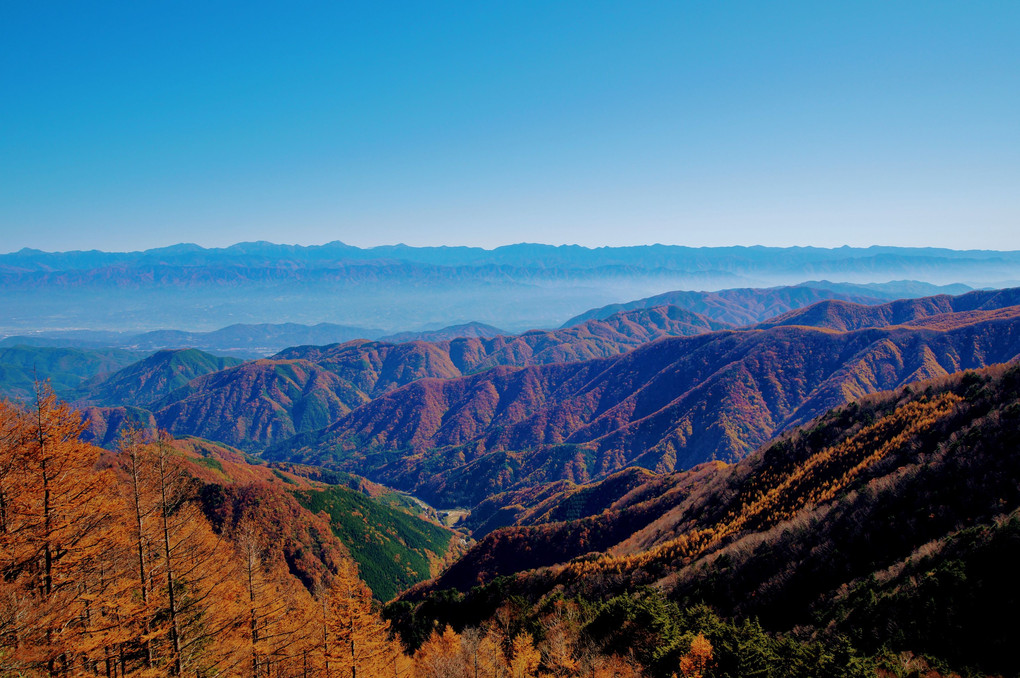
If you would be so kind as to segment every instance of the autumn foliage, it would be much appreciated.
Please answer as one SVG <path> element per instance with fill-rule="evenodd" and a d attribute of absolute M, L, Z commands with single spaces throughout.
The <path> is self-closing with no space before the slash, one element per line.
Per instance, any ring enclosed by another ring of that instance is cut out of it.
<path fill-rule="evenodd" d="M 82 417 L 41 385 L 38 397 L 28 405 L 0 402 L 0 676 L 253 676 L 373 676 L 377 665 L 397 666 L 404 655 L 371 605 L 373 601 L 350 560 L 341 560 L 329 588 L 316 597 L 290 572 L 278 542 L 266 537 L 271 532 L 252 513 L 215 530 L 201 509 L 194 469 L 165 436 L 130 430 L 123 436 L 116 456 L 100 461 L 101 450 L 81 441 Z"/>
<path fill-rule="evenodd" d="M 577 625 L 561 610 L 549 614 L 539 635 L 520 626 L 510 612 L 483 628 L 437 630 L 410 654 L 385 619 L 353 560 L 335 551 L 322 553 L 317 570 L 295 552 L 302 548 L 278 521 L 292 520 L 313 531 L 324 527 L 293 513 L 298 504 L 255 484 L 213 490 L 199 479 L 209 469 L 193 461 L 166 433 L 126 430 L 113 456 L 82 441 L 83 417 L 41 386 L 38 398 L 29 405 L 0 402 L 0 676 L 91 676 L 155 678 L 166 676 L 280 678 L 465 677 L 524 678 L 570 676 L 579 671 L 597 677 L 641 675 L 634 662 L 592 652 L 579 643 Z"/>

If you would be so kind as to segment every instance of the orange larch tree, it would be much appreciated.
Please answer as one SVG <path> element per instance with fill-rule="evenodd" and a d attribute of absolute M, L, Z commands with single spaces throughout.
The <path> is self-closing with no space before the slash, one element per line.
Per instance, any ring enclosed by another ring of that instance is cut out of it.
<path fill-rule="evenodd" d="M 328 668 L 323 675 L 327 678 L 368 678 L 376 676 L 392 675 L 400 667 L 402 651 L 398 643 L 389 638 L 389 626 L 373 608 L 371 592 L 358 576 L 356 564 L 352 561 L 344 561 L 336 575 L 329 590 L 325 606 L 324 643 L 323 651 Z"/>
<path fill-rule="evenodd" d="M 454 631 L 447 625 L 443 632 L 434 631 L 414 655 L 414 678 L 467 678 L 472 675 L 469 670 L 469 663 L 462 646 L 461 636 Z"/>
<path fill-rule="evenodd" d="M 0 468 L 2 479 L 0 554 L 7 631 L 3 640 L 5 660 L 36 673 L 55 675 L 91 670 L 98 659 L 95 653 L 109 643 L 117 621 L 107 613 L 122 579 L 116 569 L 112 545 L 118 530 L 114 524 L 115 482 L 110 474 L 94 470 L 99 451 L 79 438 L 85 426 L 79 414 L 65 404 L 59 404 L 48 385 L 40 384 L 31 407 L 2 404 L 4 446 Z"/>

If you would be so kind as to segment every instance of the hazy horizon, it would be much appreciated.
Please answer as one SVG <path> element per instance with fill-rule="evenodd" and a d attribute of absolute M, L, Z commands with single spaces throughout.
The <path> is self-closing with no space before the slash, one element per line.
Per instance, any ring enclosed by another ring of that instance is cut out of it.
<path fill-rule="evenodd" d="M 380 249 L 405 247 L 411 249 L 469 249 L 491 252 L 499 249 L 526 246 L 558 248 L 579 248 L 587 250 L 674 247 L 698 250 L 721 249 L 780 249 L 789 250 L 806 249 L 829 250 L 856 249 L 860 250 L 883 249 L 908 250 L 938 250 L 962 253 L 973 252 L 988 252 L 1007 253 L 1020 252 L 1020 249 L 968 248 L 957 248 L 934 246 L 903 246 L 882 244 L 818 246 L 808 244 L 786 245 L 743 244 L 723 245 L 687 245 L 680 243 L 668 243 L 656 242 L 619 245 L 588 245 L 566 242 L 561 243 L 522 241 L 502 243 L 489 246 L 460 244 L 436 244 L 414 245 L 403 242 L 382 242 L 371 245 L 359 245 L 341 240 L 318 242 L 285 242 L 265 240 L 241 240 L 222 245 L 205 245 L 200 243 L 179 241 L 140 249 L 104 249 L 98 248 L 59 250 L 45 249 L 26 246 L 13 250 L 0 251 L 0 256 L 15 254 L 24 251 L 32 251 L 50 254 L 65 254 L 77 252 L 100 252 L 106 254 L 132 254 L 186 247 L 196 247 L 206 250 L 224 250 L 249 245 L 264 245 L 312 249 L 335 245 L 341 245 L 365 251 Z"/>

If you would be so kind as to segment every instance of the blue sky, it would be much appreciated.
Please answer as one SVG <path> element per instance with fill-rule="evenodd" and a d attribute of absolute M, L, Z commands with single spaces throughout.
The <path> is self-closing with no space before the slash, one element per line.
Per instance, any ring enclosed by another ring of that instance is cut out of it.
<path fill-rule="evenodd" d="M 599 245 L 663 243 L 693 245 L 907 245 L 1020 250 L 1020 2 L 709 2 L 658 3 L 514 3 L 9 2 L 0 4 L 0 249 L 36 248 L 130 250 L 190 241 L 213 247 L 251 239 L 311 245 L 337 239 L 360 246 L 403 242 L 414 245 L 465 244 L 489 247 L 521 241 Z"/>

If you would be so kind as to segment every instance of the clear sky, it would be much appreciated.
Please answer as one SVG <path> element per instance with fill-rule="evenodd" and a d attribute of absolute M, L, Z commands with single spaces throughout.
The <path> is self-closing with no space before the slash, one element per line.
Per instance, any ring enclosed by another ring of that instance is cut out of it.
<path fill-rule="evenodd" d="M 494 246 L 521 241 L 597 245 L 647 244 L 904 245 L 1020 250 L 1020 1 L 740 2 L 698 0 L 666 2 L 227 2 L 223 1 L 0 2 L 0 248 L 131 250 L 189 241 L 215 247 L 249 239 L 312 245 L 338 239 L 359 246 L 396 243 Z"/>

